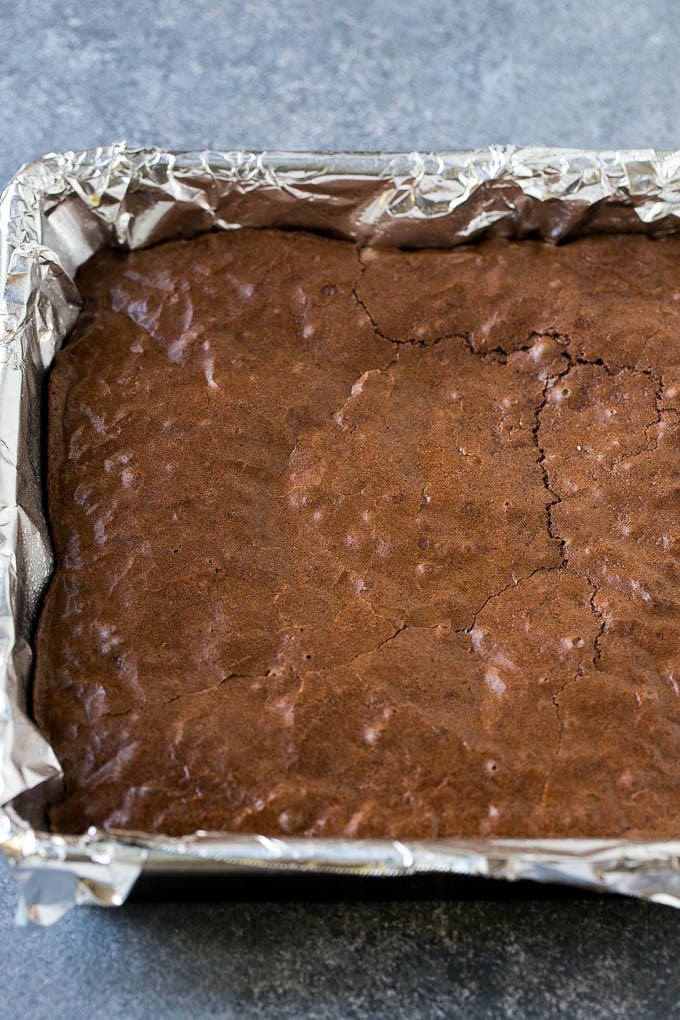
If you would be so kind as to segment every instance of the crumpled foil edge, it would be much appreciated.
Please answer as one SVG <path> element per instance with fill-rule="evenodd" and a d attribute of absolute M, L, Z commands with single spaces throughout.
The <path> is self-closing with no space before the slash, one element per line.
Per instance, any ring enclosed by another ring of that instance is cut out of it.
<path fill-rule="evenodd" d="M 142 870 L 259 872 L 264 870 L 392 875 L 432 872 L 561 883 L 620 893 L 680 907 L 680 841 L 572 840 L 443 840 L 408 842 L 377 840 L 284 839 L 199 832 L 187 838 L 168 838 L 140 833 L 91 831 L 80 837 L 53 835 L 27 822 L 33 790 L 34 814 L 60 774 L 58 760 L 27 715 L 27 692 L 31 671 L 30 634 L 53 565 L 42 499 L 39 426 L 41 378 L 78 315 L 79 299 L 72 277 L 92 253 L 106 245 L 134 248 L 211 229 L 233 229 L 243 225 L 310 228 L 376 245 L 451 246 L 492 231 L 519 237 L 533 233 L 555 242 L 584 231 L 623 230 L 663 233 L 680 229 L 680 152 L 659 153 L 652 150 L 602 152 L 497 146 L 470 152 L 390 154 L 202 152 L 180 153 L 130 147 L 123 142 L 89 151 L 52 154 L 20 170 L 0 199 L 0 846 L 13 866 L 23 896 L 17 919 L 50 925 L 75 904 L 121 905 Z"/>

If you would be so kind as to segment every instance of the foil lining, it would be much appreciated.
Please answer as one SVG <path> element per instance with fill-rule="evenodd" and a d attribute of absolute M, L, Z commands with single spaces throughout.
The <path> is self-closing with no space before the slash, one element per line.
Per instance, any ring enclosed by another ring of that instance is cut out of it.
<path fill-rule="evenodd" d="M 79 299 L 73 281 L 77 268 L 102 246 L 137 248 L 166 239 L 243 226 L 306 228 L 375 245 L 450 246 L 490 233 L 540 236 L 555 242 L 586 232 L 619 231 L 662 233 L 680 230 L 680 152 L 630 151 L 597 152 L 509 147 L 434 154 L 366 154 L 210 152 L 177 153 L 131 148 L 122 143 L 90 151 L 53 154 L 20 170 L 0 199 L 0 846 L 14 867 L 23 897 L 18 919 L 50 924 L 76 903 L 121 904 L 142 870 L 259 872 L 265 870 L 393 875 L 433 872 L 562 883 L 627 894 L 680 907 L 680 840 L 659 842 L 602 840 L 443 840 L 412 842 L 272 838 L 200 832 L 182 839 L 136 833 L 91 831 L 80 837 L 52 835 L 41 828 L 44 806 L 61 774 L 55 755 L 28 717 L 26 695 L 31 675 L 31 635 L 39 604 L 53 565 L 43 505 L 40 459 L 41 382 L 56 350 L 78 317 Z"/>

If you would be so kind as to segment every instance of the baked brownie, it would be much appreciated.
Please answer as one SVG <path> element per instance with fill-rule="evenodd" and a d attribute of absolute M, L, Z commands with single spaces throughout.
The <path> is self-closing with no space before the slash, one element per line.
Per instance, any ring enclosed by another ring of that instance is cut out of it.
<path fill-rule="evenodd" d="M 623 236 L 587 238 L 562 246 L 494 240 L 449 251 L 360 250 L 353 244 L 299 233 L 243 230 L 178 241 L 134 254 L 100 253 L 79 274 L 84 310 L 50 377 L 48 502 L 59 565 L 38 626 L 34 713 L 65 766 L 65 796 L 50 809 L 54 829 L 75 833 L 91 825 L 178 834 L 200 829 L 339 837 L 677 837 L 680 832 L 680 240 Z"/>

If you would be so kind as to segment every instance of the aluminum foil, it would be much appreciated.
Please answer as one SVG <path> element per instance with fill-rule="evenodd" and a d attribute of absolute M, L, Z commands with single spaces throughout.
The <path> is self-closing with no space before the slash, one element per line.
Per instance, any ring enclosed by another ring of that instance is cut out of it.
<path fill-rule="evenodd" d="M 304 871 L 391 875 L 431 871 L 562 883 L 619 892 L 680 907 L 680 837 L 677 841 L 496 840 L 408 842 L 272 838 L 199 832 L 181 840 L 135 833 L 90 831 L 80 838 L 42 832 L 43 808 L 60 776 L 58 760 L 26 714 L 26 694 L 31 668 L 30 638 L 40 600 L 50 576 L 53 558 L 44 514 L 40 460 L 40 385 L 55 351 L 75 321 L 80 302 L 72 279 L 78 267 L 97 250 L 108 245 L 130 248 L 213 229 L 261 226 L 311 229 L 376 245 L 451 246 L 491 232 L 520 237 L 532 234 L 555 242 L 583 232 L 616 230 L 661 233 L 680 230 L 680 152 L 596 152 L 508 147 L 437 154 L 174 153 L 131 148 L 122 143 L 90 151 L 53 154 L 20 170 L 0 200 L 0 845 L 13 865 L 24 896 L 19 918 L 50 924 L 76 903 L 121 904 L 142 870 Z"/>

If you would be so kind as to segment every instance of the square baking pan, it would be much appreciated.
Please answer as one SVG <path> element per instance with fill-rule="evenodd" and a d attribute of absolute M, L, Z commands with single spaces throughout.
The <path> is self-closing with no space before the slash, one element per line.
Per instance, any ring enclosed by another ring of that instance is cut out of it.
<path fill-rule="evenodd" d="M 680 230 L 680 154 L 649 151 L 595 152 L 507 146 L 467 152 L 388 154 L 200 152 L 174 153 L 119 144 L 90 151 L 53 154 L 20 170 L 0 199 L 0 843 L 22 887 L 25 917 L 49 924 L 76 903 L 122 904 L 139 876 L 162 875 L 164 883 L 216 875 L 303 876 L 343 876 L 342 883 L 373 877 L 403 881 L 419 876 L 472 876 L 544 882 L 618 892 L 680 906 L 680 840 L 454 840 L 404 841 L 265 837 L 203 832 L 172 838 L 142 833 L 91 830 L 83 836 L 63 836 L 45 831 L 45 808 L 60 780 L 59 762 L 27 714 L 35 619 L 52 569 L 52 552 L 45 515 L 42 472 L 42 381 L 57 348 L 72 328 L 80 309 L 74 273 L 93 254 L 107 245 L 132 250 L 169 239 L 246 226 L 310 230 L 367 244 L 402 247 L 451 247 L 493 233 L 511 237 L 537 236 L 555 242 L 591 231 L 665 233 Z"/>

